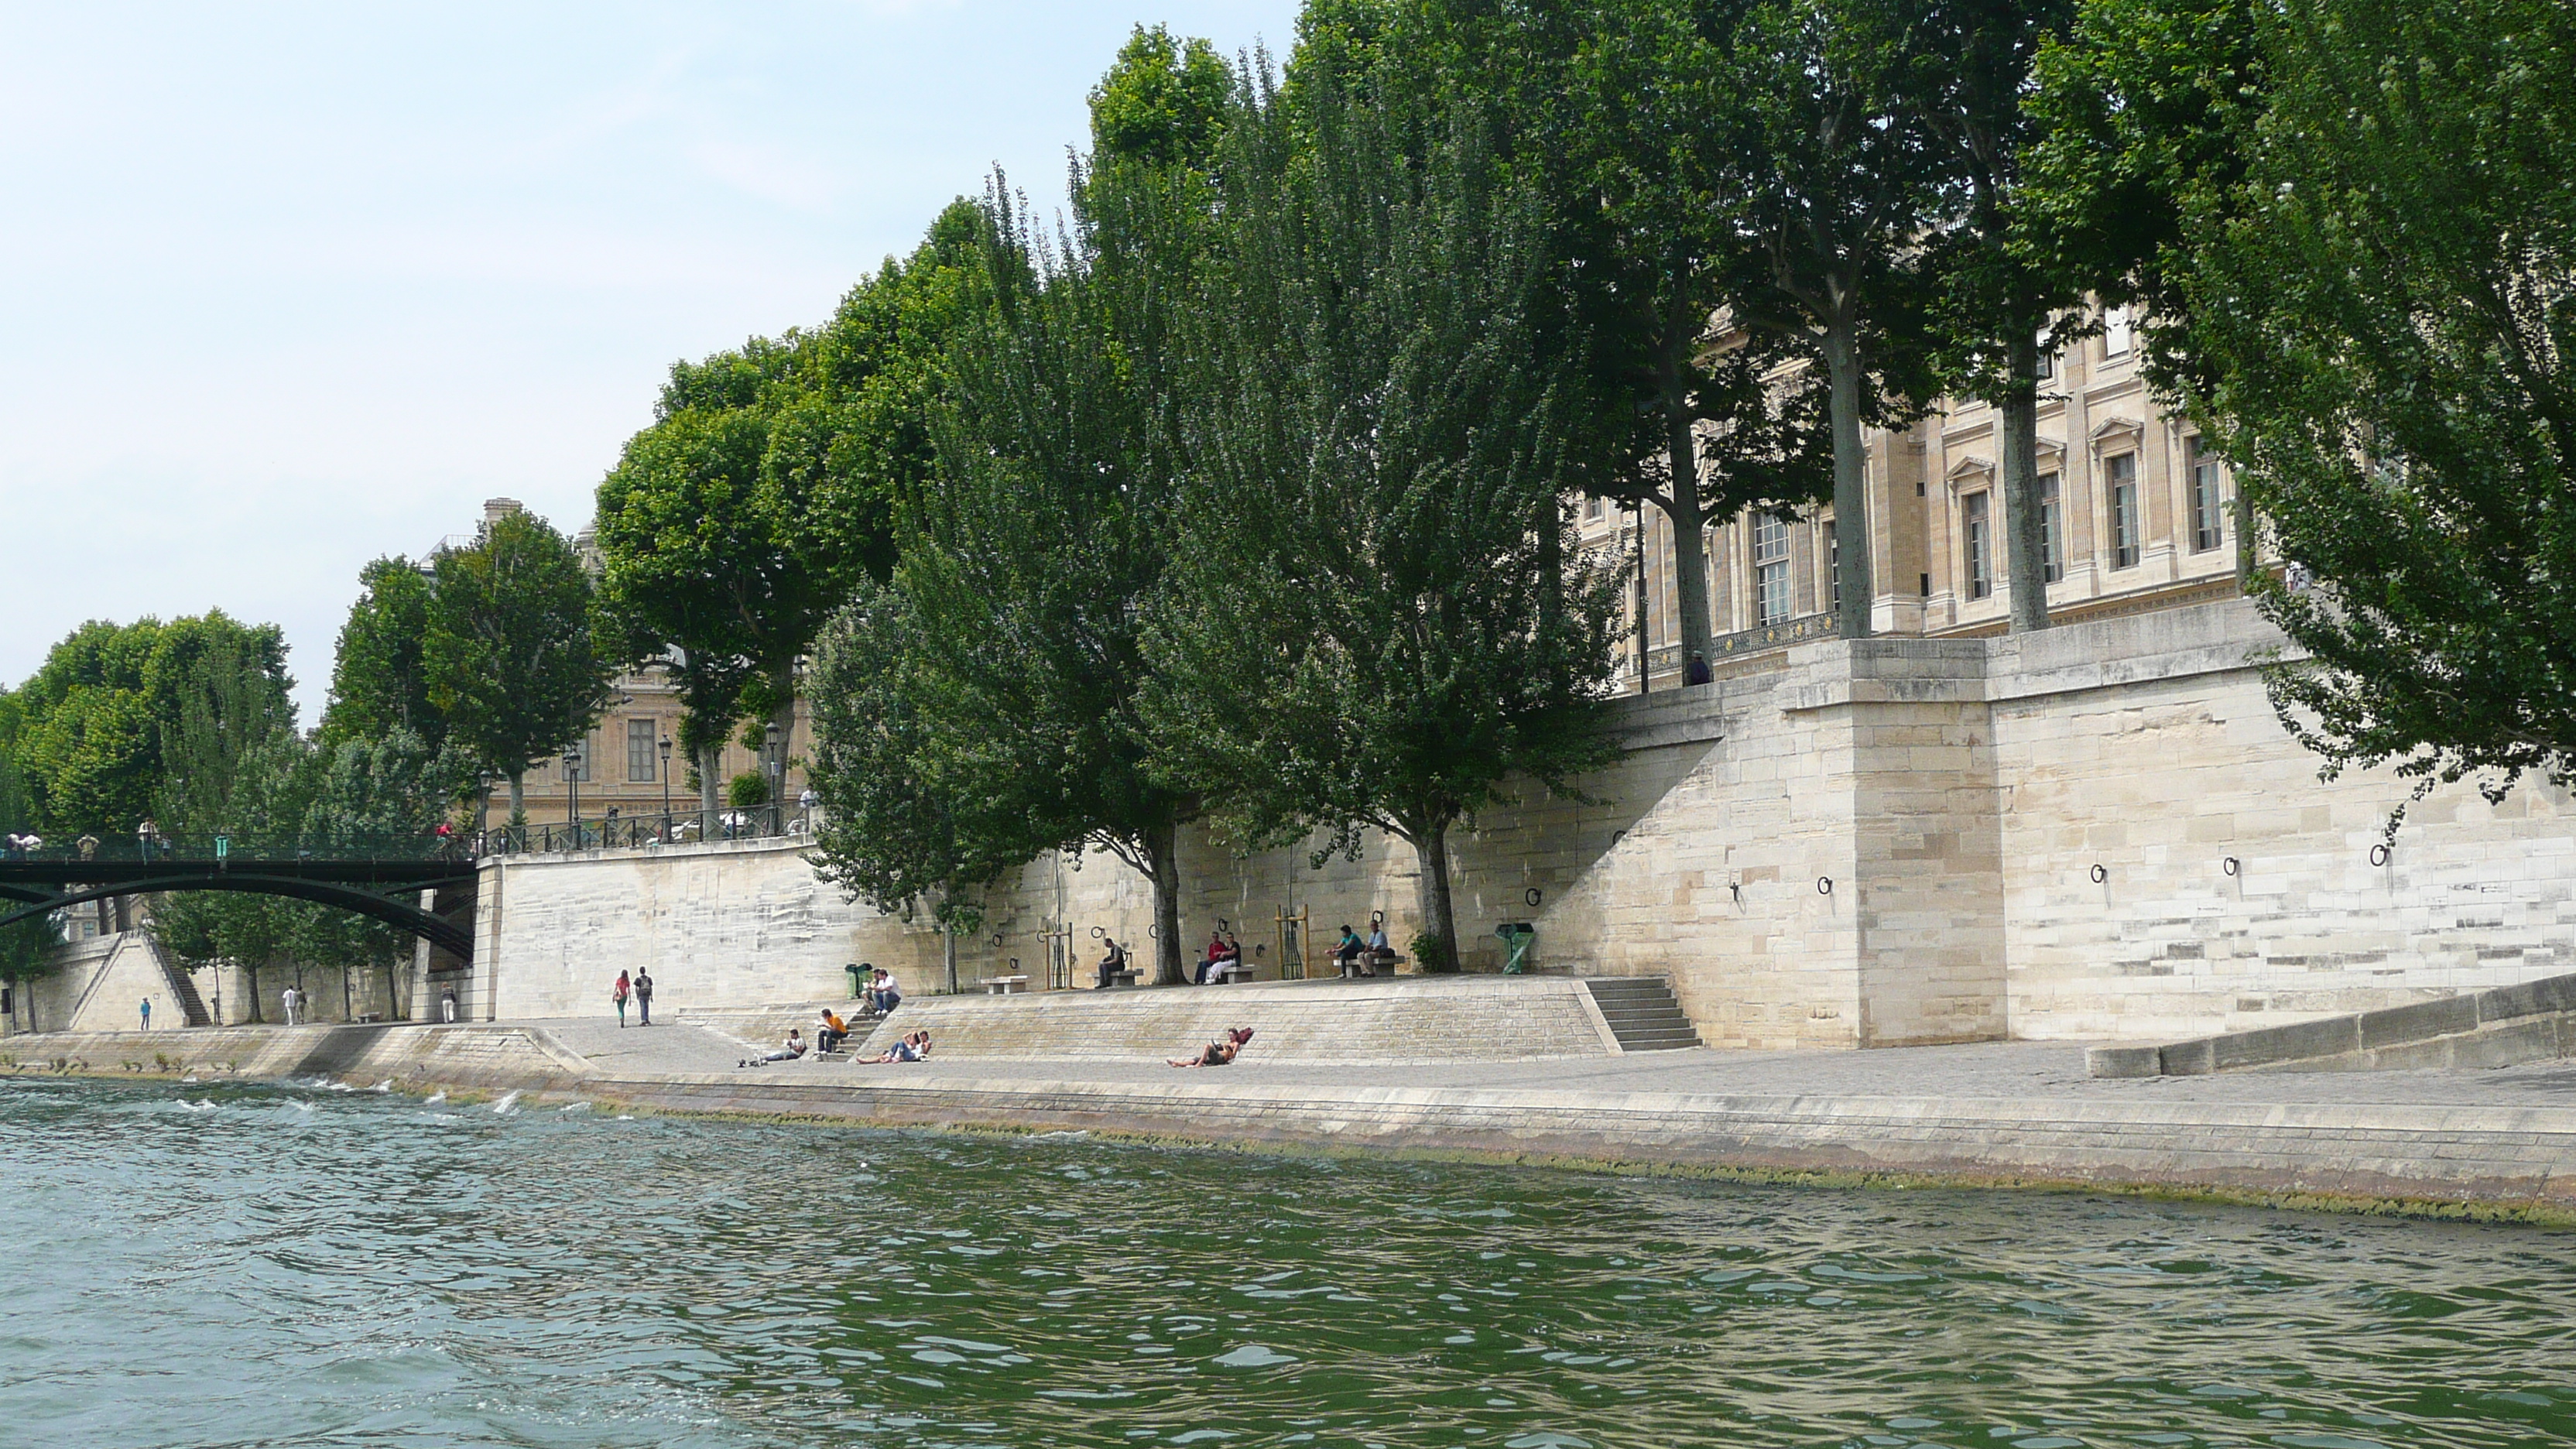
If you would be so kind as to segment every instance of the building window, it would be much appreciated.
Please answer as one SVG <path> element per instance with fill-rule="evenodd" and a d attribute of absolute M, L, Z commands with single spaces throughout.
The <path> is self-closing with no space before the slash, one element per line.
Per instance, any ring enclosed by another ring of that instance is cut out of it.
<path fill-rule="evenodd" d="M 1776 516 L 1764 515 L 1757 520 L 1754 541 L 1757 617 L 1761 625 L 1777 624 L 1789 618 L 1791 611 L 1789 557 L 1789 532 L 1786 521 Z"/>
<path fill-rule="evenodd" d="M 2052 472 L 2040 475 L 2039 483 L 2044 579 L 2046 583 L 2056 583 L 2062 580 L 2064 573 L 2062 518 L 2059 475 Z"/>
<path fill-rule="evenodd" d="M 1989 493 L 1981 491 L 1966 496 L 1962 501 L 1964 538 L 1967 570 L 1968 591 L 1970 599 L 1985 599 L 1993 594 L 1993 577 Z"/>
<path fill-rule="evenodd" d="M 2106 358 L 2124 356 L 2134 348 L 2135 328 L 2133 315 L 2130 307 L 2114 307 L 2104 317 L 2104 353 Z"/>
<path fill-rule="evenodd" d="M 2190 476 L 2193 549 L 2198 552 L 2217 548 L 2221 542 L 2223 510 L 2222 487 L 2219 461 L 2207 449 L 2203 439 L 2196 435 L 2188 441 Z"/>
<path fill-rule="evenodd" d="M 1830 582 L 1828 609 L 1839 611 L 1841 601 L 1841 580 L 1839 570 L 1839 544 L 1834 521 L 1828 521 L 1823 524 L 1824 539 L 1826 546 L 1826 574 Z"/>
<path fill-rule="evenodd" d="M 2106 459 L 2109 518 L 2111 528 L 2112 566 L 2115 570 L 2136 566 L 2140 559 L 2140 540 L 2136 454 L 2130 453 Z"/>
<path fill-rule="evenodd" d="M 648 719 L 631 719 L 627 722 L 628 778 L 630 782 L 652 783 L 656 780 L 657 720 Z"/>
<path fill-rule="evenodd" d="M 1606 507 L 1605 500 L 1597 495 L 1585 499 L 1585 516 L 1588 521 L 1597 522 L 1603 521 L 1606 516 Z"/>
<path fill-rule="evenodd" d="M 2057 361 L 2054 352 L 2044 348 L 2038 353 L 2036 375 L 2041 380 L 2054 379 L 2057 371 Z"/>

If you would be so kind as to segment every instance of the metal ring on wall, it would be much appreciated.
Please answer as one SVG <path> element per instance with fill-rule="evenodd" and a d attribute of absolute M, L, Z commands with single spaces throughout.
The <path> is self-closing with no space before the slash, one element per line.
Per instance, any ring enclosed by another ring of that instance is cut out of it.
<path fill-rule="evenodd" d="M 1089 930 L 1091 939 L 1106 939 L 1106 932 L 1105 927 L 1096 925 Z"/>
<path fill-rule="evenodd" d="M 2225 875 L 2232 877 L 2238 876 L 2241 872 L 2241 862 L 2235 856 L 2227 856 L 2222 858 L 2222 870 Z"/>
<path fill-rule="evenodd" d="M 1148 925 L 1148 935 L 1149 939 L 1159 939 L 1159 925 L 1157 923 Z"/>
<path fill-rule="evenodd" d="M 1821 876 L 1817 879 L 1816 888 L 1819 894 L 1831 896 L 1833 890 L 1833 879 L 1829 876 Z"/>
<path fill-rule="evenodd" d="M 1384 911 L 1373 909 L 1370 914 L 1370 921 L 1373 927 L 1382 926 L 1384 921 Z"/>
<path fill-rule="evenodd" d="M 1525 903 L 1532 908 L 1536 908 L 1540 905 L 1542 898 L 1542 893 L 1539 888 L 1531 887 L 1526 890 L 1524 894 Z"/>
<path fill-rule="evenodd" d="M 2090 879 L 2097 884 L 2106 882 L 2108 875 L 2107 867 L 2099 863 L 2095 863 L 2090 868 L 2088 874 Z"/>
<path fill-rule="evenodd" d="M 2393 857 L 2393 849 L 2385 842 L 2372 846 L 2369 855 L 2370 862 L 2373 867 L 2386 867 Z"/>

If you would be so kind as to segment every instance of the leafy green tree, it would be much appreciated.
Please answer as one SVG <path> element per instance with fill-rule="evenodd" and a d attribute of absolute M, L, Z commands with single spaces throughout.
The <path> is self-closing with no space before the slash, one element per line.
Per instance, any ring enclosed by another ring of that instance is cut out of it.
<path fill-rule="evenodd" d="M 410 731 L 435 751 L 446 735 L 445 716 L 431 698 L 432 684 L 425 656 L 434 613 L 430 576 L 404 559 L 389 556 L 370 562 L 361 573 L 362 592 L 338 636 L 331 686 L 321 722 L 322 737 L 335 741 L 377 738 L 398 730 Z"/>
<path fill-rule="evenodd" d="M 52 913 L 0 927 L 0 982 L 14 987 L 13 996 L 23 1001 L 23 1006 L 13 1006 L 13 1014 L 23 1010 L 27 1032 L 40 1029 L 31 989 L 32 984 L 60 971 L 61 962 L 55 950 L 65 941 L 58 913 Z"/>
<path fill-rule="evenodd" d="M 1924 76 L 1908 90 L 1923 126 L 1964 184 L 1964 212 L 1931 243 L 1940 285 L 1931 307 L 1936 365 L 1951 391 L 1992 403 L 1997 415 L 1999 481 L 2009 540 L 2010 618 L 2016 632 L 2047 627 L 2046 538 L 2036 450 L 2041 351 L 2056 315 L 2080 302 L 2082 292 L 2069 270 L 2047 266 L 2049 252 L 2029 238 L 2033 222 L 2024 176 L 2028 152 L 2041 136 L 2041 119 L 2028 105 L 2039 50 L 2069 33 L 2077 0 L 1955 0 L 1936 9 L 1925 38 Z"/>
<path fill-rule="evenodd" d="M 671 672 L 685 704 L 680 742 L 696 765 L 703 809 L 719 803 L 715 758 L 736 720 L 749 713 L 777 727 L 782 751 L 794 750 L 796 671 L 824 618 L 862 582 L 886 578 L 893 561 L 893 500 L 928 476 L 932 449 L 927 418 L 944 388 L 945 358 L 975 248 L 973 207 L 961 202 L 944 212 L 910 260 L 889 259 L 848 294 L 827 326 L 675 366 L 651 427 L 636 435 L 598 494 L 603 596 L 629 663 L 657 665 Z"/>
<path fill-rule="evenodd" d="M 1208 40 L 1201 38 L 1178 39 L 1159 23 L 1151 28 L 1138 25 L 1089 99 L 1095 158 L 1101 161 L 1131 161 L 1157 168 L 1184 166 L 1203 171 L 1215 154 L 1227 109 L 1233 77 Z"/>
<path fill-rule="evenodd" d="M 1070 229 L 1054 243 L 1026 229 L 998 176 L 990 192 L 984 253 L 937 435 L 939 479 L 904 507 L 896 579 L 911 615 L 925 716 L 938 732 L 936 779 L 980 802 L 958 822 L 1005 833 L 975 841 L 968 854 L 981 860 L 1089 843 L 1117 855 L 1154 883 L 1158 980 L 1179 982 L 1177 829 L 1200 811 L 1195 791 L 1166 784 L 1153 768 L 1141 694 L 1152 667 L 1142 651 L 1142 625 L 1166 579 L 1175 460 L 1168 423 L 1181 358 L 1174 328 L 1210 209 L 1205 181 L 1193 172 L 1114 159 L 1077 172 Z"/>
<path fill-rule="evenodd" d="M 2321 580 L 2304 593 L 2260 579 L 2261 606 L 2309 656 L 2273 669 L 2269 685 L 2286 724 L 2336 771 L 2392 761 L 2423 790 L 2476 775 L 2494 799 L 2531 771 L 2565 787 L 2576 778 L 2576 313 L 2576 14 L 2554 0 L 2455 0 L 2439 6 L 2388 6 L 2357 0 L 2284 0 L 2255 21 L 2266 108 L 2231 185 L 2206 176 L 2179 196 L 2181 242 L 2161 273 L 2179 297 L 2168 338 L 2187 353 L 2193 414 L 2215 430 L 2284 556 Z"/>
<path fill-rule="evenodd" d="M 1728 288 L 1738 323 L 1809 343 L 1825 379 L 1831 443 L 1841 634 L 1854 639 L 1870 633 L 1873 596 L 1864 427 L 1903 416 L 1931 399 L 1923 310 L 1930 298 L 1925 235 L 1949 217 L 1953 180 L 1947 157 L 1921 123 L 1931 9 L 1894 0 L 1749 0 L 1737 7 L 1670 1 L 1634 7 L 1630 45 L 1641 50 L 1640 73 L 1680 92 L 1674 161 L 1706 178 L 1699 189 L 1725 210 L 1747 263 Z"/>
<path fill-rule="evenodd" d="M 1008 820 L 971 819 L 980 797 L 943 779 L 935 684 L 917 671 L 925 651 L 900 590 L 870 587 L 836 617 L 818 645 L 813 678 L 817 747 L 810 774 L 824 807 L 815 853 L 819 875 L 884 912 L 925 910 L 948 932 L 971 932 L 979 926 L 982 889 L 1024 858 L 1025 841 Z"/>
<path fill-rule="evenodd" d="M 1581 467 L 1565 450 L 1595 407 L 1579 358 L 1550 345 L 1556 255 L 1539 196 L 1511 182 L 1471 109 L 1451 113 L 1448 135 L 1418 154 L 1408 126 L 1375 107 L 1376 77 L 1314 70 L 1292 108 L 1248 85 L 1227 133 L 1225 226 L 1192 347 L 1211 375 L 1183 392 L 1190 467 L 1181 498 L 1179 559 L 1155 610 L 1142 692 L 1165 778 L 1206 788 L 1241 839 L 1278 841 L 1323 828 L 1345 849 L 1370 825 L 1409 841 L 1421 856 L 1422 963 L 1454 969 L 1458 954 L 1446 837 L 1458 820 L 1499 799 L 1516 773 L 1552 786 L 1616 753 L 1598 725 L 1623 576 L 1577 555 L 1562 497 Z"/>
<path fill-rule="evenodd" d="M 521 511 L 484 524 L 472 546 L 442 550 L 434 559 L 432 622 L 422 655 L 431 680 L 430 702 L 447 716 L 449 734 L 480 767 L 508 777 L 513 819 L 524 814 L 524 772 L 531 762 L 587 732 L 604 708 L 610 670 L 594 636 L 591 581 L 570 544 L 542 520 Z"/>
<path fill-rule="evenodd" d="M 132 625 L 87 623 L 57 645 L 16 696 L 21 719 L 13 755 L 35 819 L 49 834 L 125 835 L 163 806 L 173 780 L 186 780 L 189 762 L 182 738 L 192 718 L 213 729 L 254 730 L 289 707 L 283 636 L 275 626 L 244 626 L 219 612 L 167 622 L 147 618 Z"/>
<path fill-rule="evenodd" d="M 426 838 L 444 819 L 450 802 L 470 788 L 474 766 L 459 748 L 436 749 L 418 735 L 398 727 L 377 736 L 319 745 L 312 754 L 309 795 L 300 824 L 301 838 L 319 850 L 342 845 L 360 850 L 388 837 Z M 414 938 L 406 932 L 356 912 L 325 905 L 290 903 L 288 949 L 299 962 L 349 974 L 372 969 L 384 972 L 387 1001 L 397 1015 L 403 1008 L 397 969 L 413 956 Z"/>

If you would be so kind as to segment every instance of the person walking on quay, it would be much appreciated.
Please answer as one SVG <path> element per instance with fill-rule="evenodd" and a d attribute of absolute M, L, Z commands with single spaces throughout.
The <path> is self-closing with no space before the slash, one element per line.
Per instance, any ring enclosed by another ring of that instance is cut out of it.
<path fill-rule="evenodd" d="M 630 993 L 631 985 L 628 973 L 621 970 L 612 988 L 612 998 L 621 1030 L 626 1026 L 626 1008 Z"/>
<path fill-rule="evenodd" d="M 147 995 L 140 1003 L 141 1030 L 149 1032 L 152 1004 L 150 999 Z"/>
<path fill-rule="evenodd" d="M 633 994 L 639 1010 L 639 1025 L 649 1027 L 651 1023 L 650 1008 L 653 991 L 653 983 L 648 970 L 638 967 L 632 982 Z"/>
<path fill-rule="evenodd" d="M 440 1004 L 442 1022 L 452 1024 L 458 1020 L 458 1001 L 455 991 L 451 988 L 442 993 Z"/>
<path fill-rule="evenodd" d="M 281 1006 L 286 1025 L 291 1026 L 299 1025 L 298 1010 L 301 1003 L 301 992 L 296 988 L 290 985 L 281 993 Z"/>

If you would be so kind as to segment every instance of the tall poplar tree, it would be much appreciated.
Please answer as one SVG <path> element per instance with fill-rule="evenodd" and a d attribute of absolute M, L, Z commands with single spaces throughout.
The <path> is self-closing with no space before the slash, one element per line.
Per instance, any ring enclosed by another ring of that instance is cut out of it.
<path fill-rule="evenodd" d="M 1191 350 L 1207 377 L 1184 392 L 1189 468 L 1180 507 L 1180 562 L 1153 617 L 1146 699 L 1167 778 L 1203 782 L 1245 840 L 1279 840 L 1322 828 L 1344 849 L 1369 825 L 1410 842 L 1421 859 L 1418 958 L 1427 969 L 1455 969 L 1458 952 L 1447 835 L 1463 817 L 1504 797 L 1512 775 L 1552 786 L 1616 753 L 1598 726 L 1623 576 L 1576 554 L 1564 493 L 1580 471 L 1567 443 L 1592 439 L 1587 375 L 1568 345 L 1545 209 L 1533 189 L 1512 183 L 1475 111 L 1461 108 L 1426 147 L 1375 104 L 1383 78 L 1365 63 L 1305 66 L 1285 101 L 1249 77 L 1227 134 L 1225 220 Z"/>

